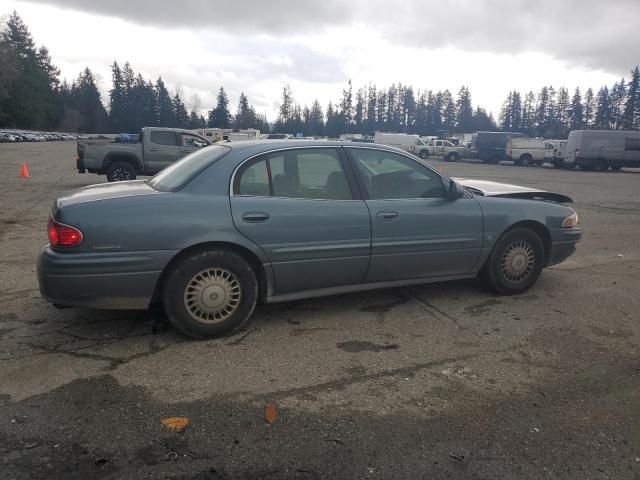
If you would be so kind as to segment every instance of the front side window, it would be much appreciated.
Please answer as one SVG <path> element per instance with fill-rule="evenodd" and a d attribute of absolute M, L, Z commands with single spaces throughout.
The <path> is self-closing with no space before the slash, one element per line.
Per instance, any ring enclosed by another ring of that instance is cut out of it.
<path fill-rule="evenodd" d="M 241 195 L 269 196 L 289 198 L 320 199 L 348 200 L 353 198 L 348 182 L 337 153 L 336 149 L 307 149 L 285 150 L 264 155 L 256 162 L 249 164 L 239 171 L 239 179 L 234 187 L 234 192 Z"/>
<path fill-rule="evenodd" d="M 184 134 L 180 134 L 181 145 L 185 147 L 201 148 L 208 145 L 206 141 L 200 137 L 194 135 Z"/>
<path fill-rule="evenodd" d="M 176 137 L 176 133 L 169 131 L 152 131 L 150 137 L 150 142 L 160 145 L 173 146 L 177 146 Z"/>
<path fill-rule="evenodd" d="M 349 149 L 371 199 L 443 198 L 445 194 L 442 178 L 437 174 L 418 162 L 406 157 L 390 152 L 380 150 L 360 149 Z"/>

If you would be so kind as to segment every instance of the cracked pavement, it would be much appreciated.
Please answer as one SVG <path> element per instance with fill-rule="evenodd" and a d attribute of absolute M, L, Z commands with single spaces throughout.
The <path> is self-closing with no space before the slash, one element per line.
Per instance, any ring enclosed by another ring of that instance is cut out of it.
<path fill-rule="evenodd" d="M 75 173 L 75 141 L 0 145 L 0 165 L 3 169 L 0 224 L 0 479 L 47 478 L 165 478 L 178 479 L 269 478 L 591 478 L 640 479 L 640 365 L 639 348 L 640 286 L 640 200 L 636 199 L 640 172 L 597 173 L 434 161 L 444 172 L 457 177 L 480 178 L 539 187 L 573 196 L 585 233 L 577 253 L 566 262 L 544 271 L 536 287 L 520 297 L 496 297 L 475 280 L 377 291 L 261 306 L 244 329 L 226 338 L 198 342 L 185 339 L 166 324 L 160 311 L 57 310 L 40 299 L 35 272 L 36 255 L 46 239 L 46 218 L 57 193 L 105 179 Z M 165 430 L 159 421 L 166 416 L 187 416 L 191 424 L 179 434 Z M 264 406 L 274 403 L 279 416 L 271 426 L 264 419 Z M 32 178 L 18 179 L 19 165 L 26 160 Z"/>

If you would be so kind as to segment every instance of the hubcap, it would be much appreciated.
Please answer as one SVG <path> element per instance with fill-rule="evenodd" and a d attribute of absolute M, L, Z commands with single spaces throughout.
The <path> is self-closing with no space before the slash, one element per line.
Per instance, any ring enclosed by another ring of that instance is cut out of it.
<path fill-rule="evenodd" d="M 516 241 L 506 248 L 501 260 L 501 271 L 505 279 L 514 283 L 520 282 L 526 279 L 533 270 L 535 262 L 535 256 L 532 248 L 526 241 Z"/>
<path fill-rule="evenodd" d="M 113 176 L 116 181 L 123 181 L 130 180 L 130 175 L 129 171 L 125 168 L 116 168 L 115 170 L 114 168 Z"/>
<path fill-rule="evenodd" d="M 241 301 L 241 289 L 239 281 L 233 273 L 225 269 L 219 268 L 210 268 L 202 271 L 193 276 L 187 284 L 184 294 L 184 304 L 189 315 L 196 321 L 210 324 L 224 321 L 236 311 Z"/>

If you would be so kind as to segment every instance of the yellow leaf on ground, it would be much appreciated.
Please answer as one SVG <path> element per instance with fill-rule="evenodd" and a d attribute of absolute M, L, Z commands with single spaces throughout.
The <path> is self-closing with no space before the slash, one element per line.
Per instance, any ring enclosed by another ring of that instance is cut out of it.
<path fill-rule="evenodd" d="M 175 432 L 179 432 L 183 430 L 190 422 L 187 417 L 168 417 L 161 420 L 162 425 L 169 430 Z"/>

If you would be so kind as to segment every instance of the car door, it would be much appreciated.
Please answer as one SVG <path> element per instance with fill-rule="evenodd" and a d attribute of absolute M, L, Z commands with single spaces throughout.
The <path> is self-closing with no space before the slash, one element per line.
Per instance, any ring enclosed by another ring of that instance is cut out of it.
<path fill-rule="evenodd" d="M 454 200 L 447 198 L 448 180 L 418 160 L 389 151 L 366 148 L 346 147 L 361 185 L 368 197 L 365 201 L 371 214 L 372 236 L 371 261 L 365 280 L 369 282 L 460 275 L 471 271 L 479 258 L 483 240 L 483 216 L 480 206 L 470 195 Z"/>
<path fill-rule="evenodd" d="M 145 171 L 152 173 L 159 172 L 185 154 L 181 153 L 176 132 L 167 130 L 152 130 L 147 140 L 144 144 L 144 151 Z"/>
<path fill-rule="evenodd" d="M 235 173 L 231 198 L 232 213 L 235 226 L 243 235 L 261 247 L 269 258 L 276 278 L 276 294 L 281 295 L 301 291 L 361 283 L 369 266 L 371 231 L 369 212 L 364 201 L 353 194 L 352 184 L 344 167 L 343 153 L 337 148 L 307 148 L 275 151 L 250 160 L 241 165 Z"/>

